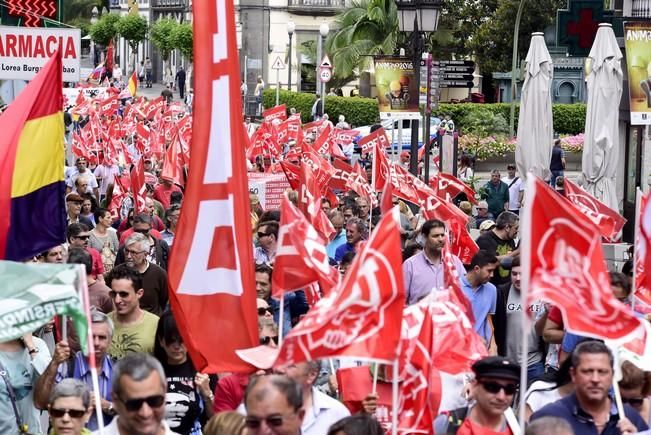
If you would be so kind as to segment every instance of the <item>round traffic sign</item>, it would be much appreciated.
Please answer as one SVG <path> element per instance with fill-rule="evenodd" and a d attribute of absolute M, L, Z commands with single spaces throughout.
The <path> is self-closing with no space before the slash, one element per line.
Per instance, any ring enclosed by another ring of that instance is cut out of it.
<path fill-rule="evenodd" d="M 329 82 L 332 77 L 332 73 L 331 68 L 320 68 L 319 78 L 321 82 L 325 83 Z"/>

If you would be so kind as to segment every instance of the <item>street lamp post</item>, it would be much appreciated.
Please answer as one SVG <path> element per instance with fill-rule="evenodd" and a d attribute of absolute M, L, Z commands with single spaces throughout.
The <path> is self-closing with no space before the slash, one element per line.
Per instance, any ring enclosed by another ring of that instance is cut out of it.
<path fill-rule="evenodd" d="M 396 0 L 398 12 L 399 30 L 403 32 L 411 32 L 409 42 L 412 52 L 412 60 L 415 73 L 416 88 L 418 93 L 420 92 L 420 62 L 423 52 L 426 33 L 436 31 L 443 0 Z M 415 175 L 418 175 L 418 152 L 419 130 L 419 119 L 412 120 L 411 127 L 410 168 L 410 172 Z M 423 143 L 429 142 L 429 138 L 423 137 Z M 424 157 L 429 160 L 429 154 Z"/>
<path fill-rule="evenodd" d="M 288 62 L 288 90 L 291 91 L 291 86 L 292 64 L 292 39 L 295 29 L 295 24 L 292 20 L 287 23 L 287 31 L 289 38 Z"/>
<path fill-rule="evenodd" d="M 324 22 L 320 26 L 320 30 L 319 47 L 321 47 L 321 50 L 319 50 L 323 56 L 325 52 L 325 46 L 324 42 L 329 32 L 329 27 L 328 23 Z M 317 83 L 320 83 L 320 93 L 321 97 L 322 113 L 325 114 L 325 83 L 322 83 L 319 78 L 320 66 L 322 60 L 320 57 L 317 61 Z"/>
<path fill-rule="evenodd" d="M 95 25 L 98 21 L 99 11 L 96 5 L 92 9 L 91 14 L 91 18 L 90 20 L 91 26 Z M 94 39 L 93 41 L 91 37 L 91 61 L 93 64 L 92 66 L 94 69 L 97 63 L 96 60 L 96 49 Z"/>

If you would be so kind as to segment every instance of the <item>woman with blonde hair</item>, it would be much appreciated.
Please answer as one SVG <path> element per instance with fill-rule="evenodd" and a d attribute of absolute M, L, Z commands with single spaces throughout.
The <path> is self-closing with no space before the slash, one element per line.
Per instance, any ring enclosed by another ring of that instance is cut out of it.
<path fill-rule="evenodd" d="M 203 430 L 203 435 L 246 435 L 245 421 L 245 417 L 237 412 L 233 411 L 227 411 L 215 415 L 209 420 Z"/>

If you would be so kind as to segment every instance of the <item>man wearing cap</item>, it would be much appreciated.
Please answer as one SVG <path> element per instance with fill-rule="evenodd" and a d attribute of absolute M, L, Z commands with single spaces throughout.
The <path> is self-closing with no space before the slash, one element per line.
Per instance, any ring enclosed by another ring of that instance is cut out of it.
<path fill-rule="evenodd" d="M 516 421 L 514 414 L 510 408 L 515 394 L 518 390 L 520 377 L 520 366 L 509 359 L 497 356 L 490 356 L 475 362 L 472 367 L 475 376 L 470 385 L 470 392 L 475 402 L 469 406 L 453 410 L 440 415 L 435 419 L 434 426 L 435 435 L 456 433 L 465 435 L 476 434 L 503 434 L 508 435 L 514 433 L 510 425 Z"/>
<path fill-rule="evenodd" d="M 492 220 L 488 219 L 488 220 L 483 221 L 479 227 L 480 235 L 481 235 L 495 228 L 495 222 Z"/>
<path fill-rule="evenodd" d="M 518 215 L 523 202 L 524 190 L 524 184 L 521 178 L 516 173 L 516 164 L 507 164 L 507 176 L 501 179 L 508 186 L 509 194 L 508 210 Z"/>
<path fill-rule="evenodd" d="M 475 220 L 477 227 L 481 229 L 481 225 L 484 221 L 489 220 L 494 220 L 493 214 L 488 211 L 488 202 L 481 200 L 483 201 L 479 201 L 476 207 L 477 213 Z"/>
<path fill-rule="evenodd" d="M 94 228 L 94 225 L 90 219 L 80 215 L 82 206 L 84 200 L 81 196 L 76 193 L 71 193 L 66 196 L 67 220 L 67 224 L 78 223 L 82 223 L 90 229 Z"/>

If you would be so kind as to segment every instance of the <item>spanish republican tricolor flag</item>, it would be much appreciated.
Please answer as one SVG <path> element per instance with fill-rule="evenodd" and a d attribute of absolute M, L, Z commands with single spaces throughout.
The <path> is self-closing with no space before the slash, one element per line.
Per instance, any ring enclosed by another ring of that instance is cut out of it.
<path fill-rule="evenodd" d="M 132 97 L 135 97 L 136 95 L 138 84 L 138 80 L 136 72 L 134 71 L 130 77 L 128 83 L 128 88 L 130 93 Z"/>
<path fill-rule="evenodd" d="M 65 157 L 62 82 L 62 63 L 59 51 L 54 55 L 0 117 L 0 197 L 0 259 L 22 261 L 65 241 L 66 220 L 65 203 L 64 162 Z"/>

